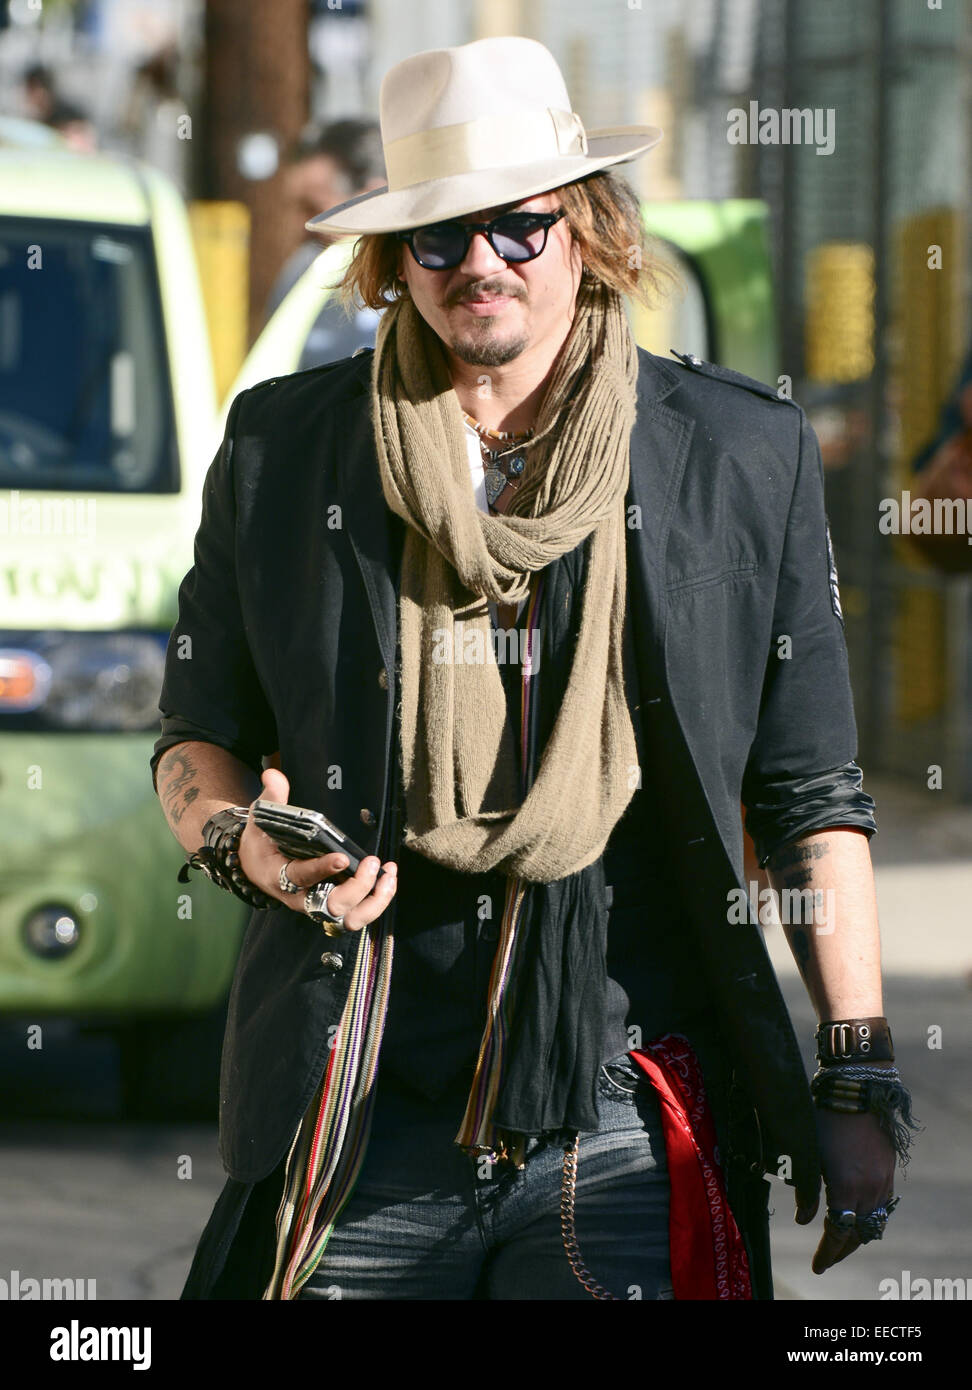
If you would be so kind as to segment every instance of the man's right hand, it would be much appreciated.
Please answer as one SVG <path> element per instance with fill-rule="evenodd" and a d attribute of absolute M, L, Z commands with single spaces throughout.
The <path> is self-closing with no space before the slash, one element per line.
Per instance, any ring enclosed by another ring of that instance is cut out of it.
<path fill-rule="evenodd" d="M 288 878 L 305 890 L 327 879 L 335 880 L 338 884 L 328 898 L 328 911 L 343 917 L 345 930 L 357 931 L 374 921 L 387 908 L 397 888 L 397 864 L 392 861 L 382 864 L 376 856 L 366 856 L 361 862 L 356 873 L 343 879 L 339 877 L 348 867 L 347 855 L 331 853 L 310 859 L 289 859 L 268 835 L 255 825 L 251 802 L 249 818 L 240 840 L 240 862 L 246 877 L 265 893 L 278 899 L 293 910 L 303 911 L 306 893 L 287 894 L 280 886 L 279 875 L 282 866 L 287 865 Z M 287 805 L 289 798 L 289 781 L 281 770 L 267 767 L 262 774 L 262 799 Z M 377 878 L 379 867 L 385 871 L 381 879 Z"/>

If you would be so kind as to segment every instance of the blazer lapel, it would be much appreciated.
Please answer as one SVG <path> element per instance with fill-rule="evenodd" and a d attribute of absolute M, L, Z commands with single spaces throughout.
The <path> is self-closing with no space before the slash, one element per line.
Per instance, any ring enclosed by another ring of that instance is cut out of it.
<path fill-rule="evenodd" d="M 664 399 L 678 386 L 678 378 L 662 360 L 640 349 L 636 421 L 631 436 L 628 506 L 638 508 L 633 514 L 629 509 L 628 554 L 629 586 L 633 586 L 640 604 L 638 644 L 643 662 L 659 662 L 664 646 L 667 618 L 665 582 L 668 537 L 695 425 L 694 419 L 664 403 Z M 653 669 L 650 673 L 652 690 L 657 691 L 661 671 Z"/>
<path fill-rule="evenodd" d="M 339 435 L 344 444 L 340 454 L 339 477 L 343 523 L 364 583 L 384 664 L 389 672 L 394 670 L 398 620 L 397 580 L 406 523 L 388 507 L 382 490 L 370 412 L 366 407 L 372 355 L 362 353 L 363 367 L 356 375 L 348 392 L 345 418 Z"/>

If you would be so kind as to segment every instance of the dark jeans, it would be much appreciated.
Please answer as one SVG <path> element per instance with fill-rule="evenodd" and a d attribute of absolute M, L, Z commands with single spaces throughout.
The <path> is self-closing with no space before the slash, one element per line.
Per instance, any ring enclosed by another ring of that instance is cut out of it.
<path fill-rule="evenodd" d="M 562 1149 L 530 1138 L 522 1171 L 468 1156 L 454 1143 L 466 1095 L 457 1088 L 435 1103 L 379 1082 L 371 1137 L 360 1175 L 316 1270 L 298 1296 L 307 1299 L 591 1299 L 569 1265 L 561 1227 Z M 672 1299 L 668 1225 L 669 1189 L 660 1111 L 652 1088 L 625 1053 L 602 1066 L 598 1080 L 598 1130 L 579 1137 L 574 1226 L 582 1260 L 593 1279 L 619 1299 Z"/>

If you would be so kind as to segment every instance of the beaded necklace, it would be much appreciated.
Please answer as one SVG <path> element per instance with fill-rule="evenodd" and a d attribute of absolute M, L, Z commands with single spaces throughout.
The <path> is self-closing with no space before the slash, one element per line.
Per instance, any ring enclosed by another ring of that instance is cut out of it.
<path fill-rule="evenodd" d="M 522 452 L 534 434 L 533 428 L 520 432 L 492 430 L 483 425 L 463 410 L 464 421 L 478 433 L 484 464 L 484 481 L 488 506 L 494 511 L 505 512 L 519 484 L 519 480 L 525 469 L 526 461 Z M 510 445 L 505 449 L 490 448 L 487 441 Z"/>

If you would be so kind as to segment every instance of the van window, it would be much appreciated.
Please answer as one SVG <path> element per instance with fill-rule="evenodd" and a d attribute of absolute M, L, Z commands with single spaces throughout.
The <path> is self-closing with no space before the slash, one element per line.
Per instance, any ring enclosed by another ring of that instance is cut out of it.
<path fill-rule="evenodd" d="M 12 488 L 164 494 L 178 490 L 179 481 L 172 399 L 152 242 L 149 230 L 49 219 L 0 217 L 0 485 Z"/>
<path fill-rule="evenodd" d="M 693 353 L 708 361 L 717 359 L 718 345 L 712 341 L 705 289 L 696 265 L 675 245 L 656 236 L 652 243 L 652 253 L 677 274 L 678 283 L 661 296 L 650 311 L 639 304 L 633 305 L 633 326 L 639 346 L 668 359 L 671 347 L 682 353 Z"/>

